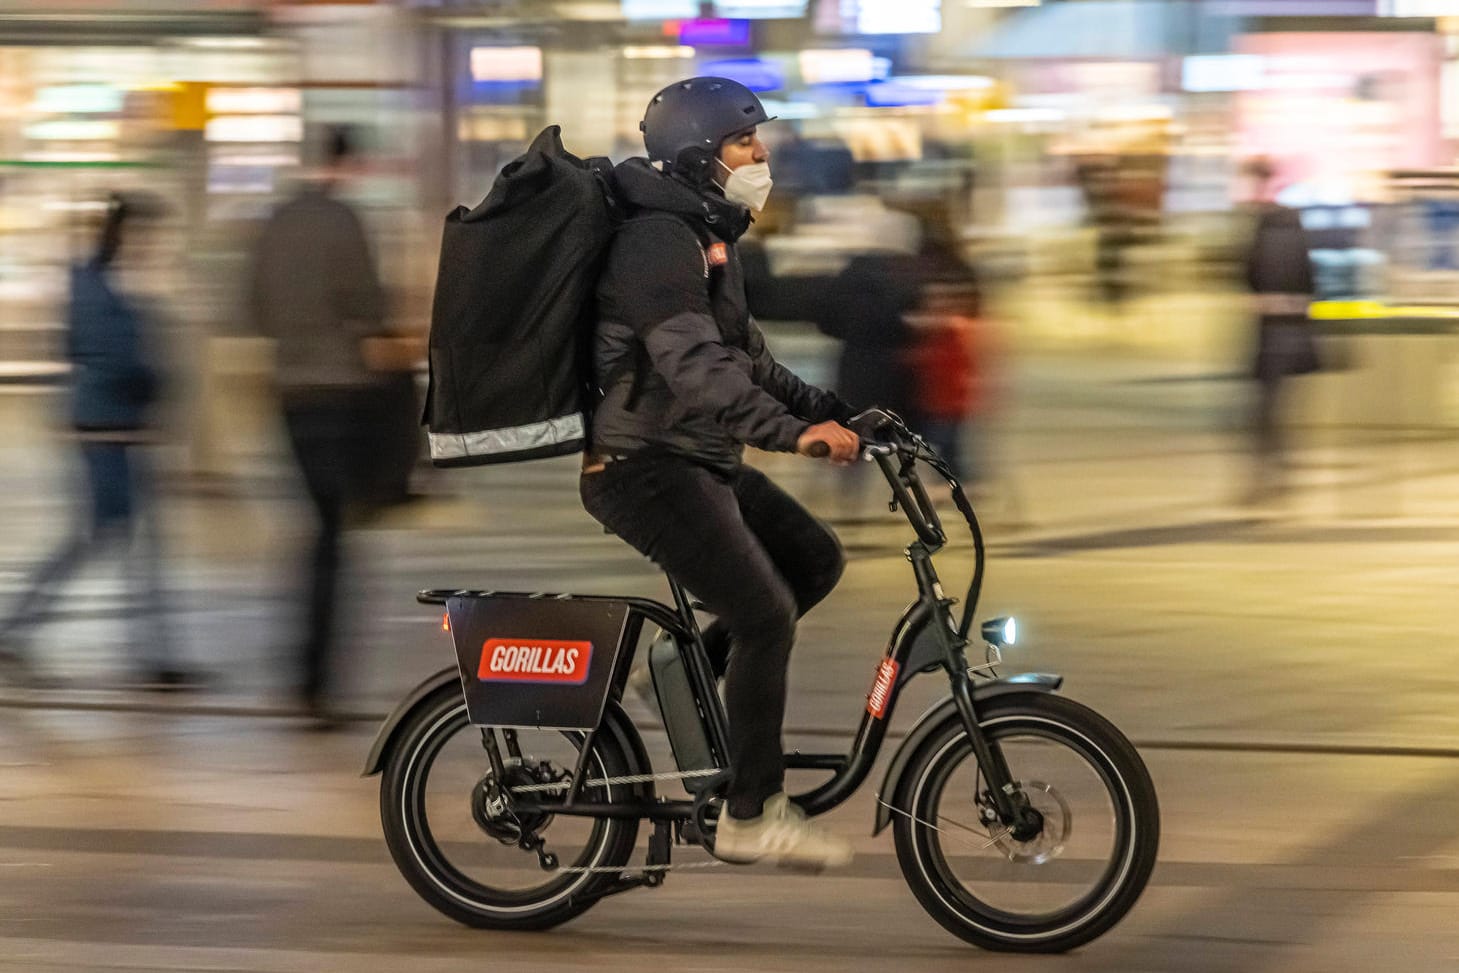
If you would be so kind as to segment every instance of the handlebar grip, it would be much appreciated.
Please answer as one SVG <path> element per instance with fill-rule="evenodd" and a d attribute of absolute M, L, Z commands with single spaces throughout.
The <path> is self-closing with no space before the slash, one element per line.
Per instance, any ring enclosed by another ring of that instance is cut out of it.
<path fill-rule="evenodd" d="M 824 458 L 830 455 L 831 450 L 829 445 L 822 441 L 811 443 L 806 453 L 813 458 Z"/>

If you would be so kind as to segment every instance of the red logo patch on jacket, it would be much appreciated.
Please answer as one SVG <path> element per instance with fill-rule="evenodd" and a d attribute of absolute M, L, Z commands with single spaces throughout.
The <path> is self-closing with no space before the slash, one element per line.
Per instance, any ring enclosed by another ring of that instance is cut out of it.
<path fill-rule="evenodd" d="M 494 638 L 484 642 L 478 670 L 478 679 L 482 681 L 583 684 L 588 678 L 592 647 L 591 642 Z"/>
<path fill-rule="evenodd" d="M 726 243 L 718 242 L 709 246 L 705 251 L 706 257 L 706 262 L 712 267 L 722 266 L 728 262 L 728 255 Z"/>

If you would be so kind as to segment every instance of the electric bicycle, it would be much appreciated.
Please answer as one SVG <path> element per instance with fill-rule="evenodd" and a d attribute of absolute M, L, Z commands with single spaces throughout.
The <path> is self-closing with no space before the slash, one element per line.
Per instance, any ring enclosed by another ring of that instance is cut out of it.
<path fill-rule="evenodd" d="M 385 721 L 369 754 L 365 774 L 381 774 L 381 820 L 391 855 L 412 888 L 439 912 L 475 928 L 523 930 L 549 929 L 576 917 L 608 895 L 661 885 L 671 870 L 723 864 L 714 859 L 674 863 L 676 850 L 710 849 L 728 781 L 728 727 L 690 594 L 669 578 L 673 606 L 638 597 L 458 590 L 420 591 L 418 601 L 443 607 L 458 661 L 415 688 Z M 1002 653 L 1018 636 L 1012 617 L 972 624 L 984 578 L 984 540 L 973 506 L 948 465 L 893 414 L 866 412 L 851 424 L 863 437 L 863 458 L 878 465 L 915 536 L 905 550 L 919 594 L 892 629 L 847 754 L 786 753 L 787 770 L 824 772 L 826 781 L 791 798 L 810 816 L 822 814 L 845 802 L 868 779 L 904 686 L 917 675 L 942 672 L 951 692 L 916 721 L 887 767 L 877 794 L 873 834 L 891 828 L 900 870 L 921 906 L 951 934 L 991 951 L 1058 953 L 1089 943 L 1120 922 L 1142 894 L 1156 861 L 1160 823 L 1156 791 L 1138 751 L 1114 725 L 1089 708 L 1059 694 L 1062 676 L 1035 673 L 1000 675 Z M 961 613 L 945 593 L 932 560 L 948 543 L 941 519 L 918 473 L 923 466 L 945 479 L 972 538 L 974 569 Z M 656 768 L 622 702 L 625 682 L 649 625 L 648 662 L 675 769 Z M 647 851 L 635 862 L 639 830 L 648 825 Z"/>

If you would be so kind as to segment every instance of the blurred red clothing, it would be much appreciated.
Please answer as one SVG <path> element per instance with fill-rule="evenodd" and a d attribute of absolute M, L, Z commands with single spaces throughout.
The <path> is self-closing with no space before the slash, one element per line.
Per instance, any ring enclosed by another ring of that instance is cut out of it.
<path fill-rule="evenodd" d="M 912 373 L 916 405 L 924 417 L 939 419 L 956 419 L 983 414 L 991 407 L 994 393 L 990 370 L 993 352 L 987 320 L 954 313 L 940 313 L 926 317 L 918 323 L 908 355 L 908 363 Z"/>

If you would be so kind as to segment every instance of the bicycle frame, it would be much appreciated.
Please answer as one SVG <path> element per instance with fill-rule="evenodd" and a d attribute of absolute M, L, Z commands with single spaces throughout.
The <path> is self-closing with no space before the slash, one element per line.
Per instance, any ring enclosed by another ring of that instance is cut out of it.
<path fill-rule="evenodd" d="M 913 676 L 941 667 L 948 673 L 953 699 L 989 785 L 988 792 L 1000 817 L 1008 824 L 1018 812 L 1010 773 L 1000 751 L 988 743 L 979 727 L 972 691 L 973 679 L 966 653 L 967 639 L 981 589 L 984 564 L 983 540 L 974 511 L 956 480 L 944 466 L 938 470 L 951 484 L 955 501 L 967 519 L 975 547 L 975 566 L 961 620 L 953 618 L 954 599 L 946 598 L 932 560 L 946 542 L 941 523 L 914 468 L 919 454 L 895 450 L 870 448 L 867 455 L 878 463 L 893 490 L 893 508 L 900 507 L 919 537 L 905 551 L 917 582 L 918 596 L 894 627 L 851 747 L 847 754 L 807 754 L 796 751 L 784 755 L 787 769 L 830 770 L 832 777 L 817 787 L 791 798 L 811 816 L 825 813 L 847 800 L 864 782 L 878 756 L 902 688 Z M 704 722 L 706 735 L 718 767 L 728 767 L 728 727 L 691 599 L 681 586 L 669 579 L 674 609 L 648 599 L 611 599 L 629 604 L 628 646 L 637 646 L 644 622 L 649 620 L 674 635 Z M 693 815 L 695 801 L 655 799 L 650 788 L 644 800 L 612 803 L 582 799 L 583 772 L 599 727 L 586 735 L 567 795 L 562 800 L 513 801 L 520 812 L 683 821 Z M 614 695 L 621 695 L 633 653 L 626 652 L 613 682 Z M 486 746 L 495 772 L 501 775 L 500 756 L 493 745 Z"/>

